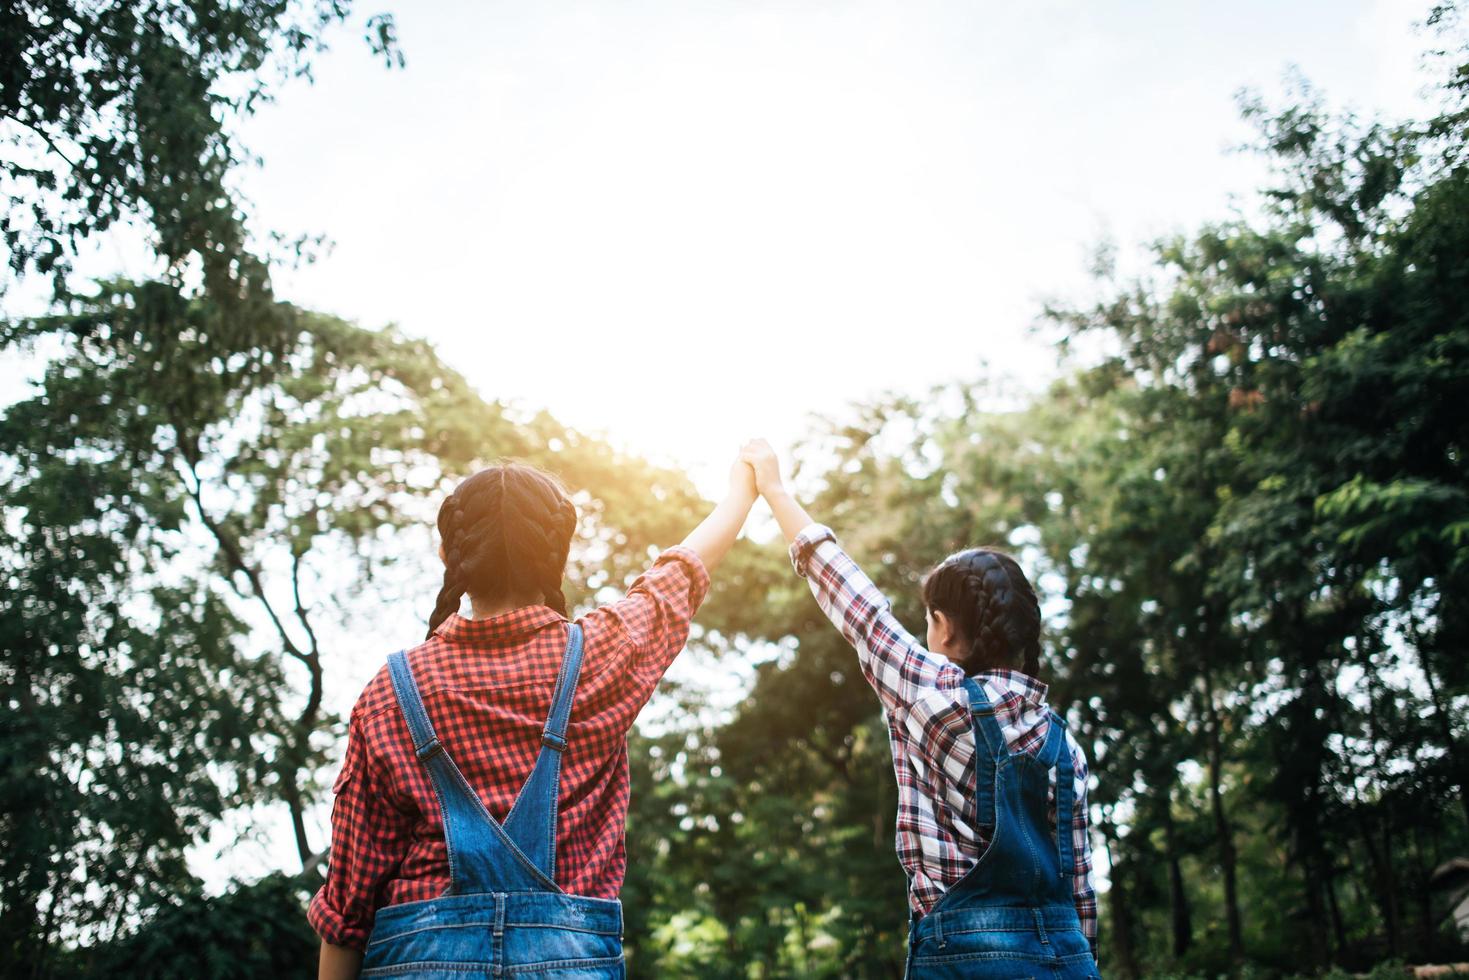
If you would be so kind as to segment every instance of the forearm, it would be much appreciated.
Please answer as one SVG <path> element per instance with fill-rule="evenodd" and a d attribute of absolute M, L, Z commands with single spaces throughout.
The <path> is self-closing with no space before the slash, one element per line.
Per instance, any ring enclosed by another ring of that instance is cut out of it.
<path fill-rule="evenodd" d="M 722 561 L 732 546 L 746 520 L 755 500 L 755 493 L 732 490 L 715 508 L 683 541 L 683 545 L 698 554 L 706 570 L 712 572 Z"/>
<path fill-rule="evenodd" d="M 828 528 L 812 523 L 796 534 L 791 550 L 797 572 L 806 578 L 820 609 L 856 651 L 863 674 L 888 710 L 897 710 L 915 703 L 938 685 L 945 670 L 953 671 L 952 681 L 963 674 L 942 658 L 928 654 L 892 613 L 888 599 L 835 540 Z"/>
<path fill-rule="evenodd" d="M 788 544 L 793 543 L 800 532 L 813 523 L 812 518 L 782 485 L 765 492 L 765 497 L 779 525 L 784 538 Z"/>
<path fill-rule="evenodd" d="M 333 945 L 323 940 L 321 946 L 318 980 L 356 980 L 360 973 L 364 953 L 355 949 Z"/>

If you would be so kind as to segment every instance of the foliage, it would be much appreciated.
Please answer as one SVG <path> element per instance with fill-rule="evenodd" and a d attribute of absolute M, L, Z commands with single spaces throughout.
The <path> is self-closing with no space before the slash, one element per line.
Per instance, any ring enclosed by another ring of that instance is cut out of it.
<path fill-rule="evenodd" d="M 315 886 L 315 881 L 275 874 L 217 897 L 185 893 L 159 911 L 146 925 L 122 940 L 75 956 L 70 966 L 78 975 L 104 977 L 133 976 L 172 980 L 193 980 L 202 976 L 227 980 L 269 976 L 304 976 L 315 958 L 319 941 L 304 919 L 303 905 Z"/>
<path fill-rule="evenodd" d="M 217 0 L 187 3 L 171 0 L 103 4 L 76 0 L 23 0 L 0 9 L 0 143 L 7 155 L 0 176 L 4 207 L 3 233 L 12 272 L 52 275 L 58 293 L 66 293 L 65 276 L 75 251 L 87 239 L 133 217 L 151 226 L 154 249 L 169 271 L 180 271 L 187 261 L 221 294 L 245 295 L 267 288 L 267 267 L 250 253 L 243 207 L 227 177 L 247 155 L 232 137 L 231 123 L 268 101 L 281 78 L 309 73 L 309 57 L 324 46 L 324 30 L 350 17 L 350 0 Z M 390 64 L 401 64 L 392 17 L 377 14 L 363 25 L 370 45 Z"/>

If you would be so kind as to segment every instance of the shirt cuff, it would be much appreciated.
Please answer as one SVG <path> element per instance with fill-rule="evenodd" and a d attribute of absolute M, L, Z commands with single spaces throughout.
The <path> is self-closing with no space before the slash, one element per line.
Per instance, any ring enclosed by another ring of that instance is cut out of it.
<path fill-rule="evenodd" d="M 692 549 L 678 544 L 663 551 L 655 562 L 655 566 L 671 560 L 681 561 L 688 567 L 690 580 L 689 589 L 691 604 L 691 612 L 701 605 L 710 587 L 710 575 L 698 553 Z"/>
<path fill-rule="evenodd" d="M 331 945 L 355 949 L 360 951 L 365 950 L 371 929 L 353 925 L 342 915 L 327 903 L 326 894 L 327 886 L 323 885 L 313 898 L 307 910 L 308 923 L 323 940 Z"/>
<path fill-rule="evenodd" d="M 808 525 L 798 533 L 791 545 L 789 551 L 794 571 L 801 577 L 807 577 L 807 568 L 811 556 L 817 546 L 824 541 L 836 542 L 836 536 L 829 527 L 818 523 L 813 523 Z"/>

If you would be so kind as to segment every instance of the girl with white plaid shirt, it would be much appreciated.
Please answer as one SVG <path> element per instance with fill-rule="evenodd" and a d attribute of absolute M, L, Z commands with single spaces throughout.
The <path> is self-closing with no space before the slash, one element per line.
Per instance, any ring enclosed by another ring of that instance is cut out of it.
<path fill-rule="evenodd" d="M 1086 755 L 1046 702 L 1046 686 L 1038 680 L 1040 614 L 1034 591 L 1013 558 L 991 549 L 969 549 L 946 558 L 925 579 L 926 645 L 908 632 L 892 614 L 889 602 L 837 543 L 830 529 L 815 523 L 784 487 L 776 455 L 762 439 L 742 450 L 789 544 L 796 572 L 807 578 L 820 607 L 857 651 L 863 674 L 880 698 L 889 732 L 898 787 L 897 852 L 910 881 L 910 977 L 1096 977 L 1096 904 L 1089 847 Z"/>

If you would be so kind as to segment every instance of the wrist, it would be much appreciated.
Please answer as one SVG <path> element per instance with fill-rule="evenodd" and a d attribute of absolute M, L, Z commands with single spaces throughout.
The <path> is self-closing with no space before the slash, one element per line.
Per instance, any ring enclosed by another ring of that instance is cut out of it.
<path fill-rule="evenodd" d="M 766 498 L 768 502 L 773 502 L 779 500 L 783 501 L 791 499 L 790 495 L 786 487 L 780 481 L 761 489 L 761 494 Z"/>
<path fill-rule="evenodd" d="M 749 488 L 731 486 L 724 500 L 733 505 L 748 509 L 752 507 L 759 495 L 757 490 Z"/>

